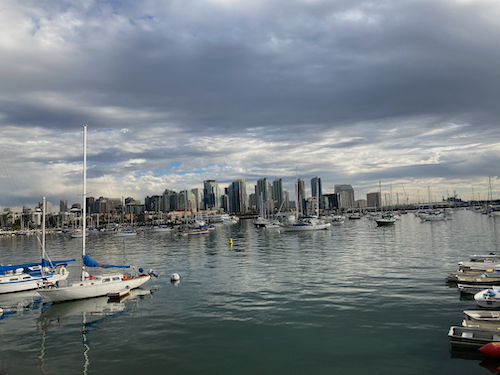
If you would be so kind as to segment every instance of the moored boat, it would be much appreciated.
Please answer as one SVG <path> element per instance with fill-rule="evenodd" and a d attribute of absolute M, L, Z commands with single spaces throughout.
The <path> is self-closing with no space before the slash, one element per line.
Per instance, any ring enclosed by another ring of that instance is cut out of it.
<path fill-rule="evenodd" d="M 128 275 L 120 273 L 108 273 L 91 275 L 86 271 L 86 267 L 117 268 L 134 268 L 129 265 L 112 265 L 99 263 L 89 257 L 86 253 L 86 220 L 83 220 L 82 263 L 83 261 L 81 280 L 74 282 L 69 285 L 65 282 L 58 281 L 57 283 L 44 286 L 37 291 L 43 298 L 51 302 L 58 302 L 105 296 L 111 292 L 117 292 L 124 288 L 132 289 L 137 288 L 147 282 L 154 274 L 152 270 L 147 274 L 144 274 L 139 268 L 140 275 L 136 270 L 135 275 Z M 86 212 L 86 125 L 84 125 L 83 146 L 83 197 L 82 212 Z"/>
<path fill-rule="evenodd" d="M 396 219 L 392 214 L 384 214 L 380 217 L 375 219 L 376 222 L 378 226 L 385 226 L 392 225 L 395 223 Z"/>
<path fill-rule="evenodd" d="M 481 291 L 475 294 L 474 298 L 479 307 L 497 308 L 500 307 L 500 289 L 490 288 Z"/>
<path fill-rule="evenodd" d="M 19 292 L 37 289 L 42 285 L 53 284 L 67 279 L 68 275 L 66 267 L 69 262 L 75 261 L 75 259 L 58 261 L 51 261 L 46 252 L 45 245 L 45 216 L 46 208 L 45 197 L 43 197 L 42 220 L 41 258 L 41 262 L 10 265 L 0 265 L 0 294 Z"/>
<path fill-rule="evenodd" d="M 449 342 L 453 347 L 474 348 L 479 348 L 486 344 L 490 342 L 495 342 L 500 341 L 500 331 L 471 327 L 451 326 L 448 333 Z"/>

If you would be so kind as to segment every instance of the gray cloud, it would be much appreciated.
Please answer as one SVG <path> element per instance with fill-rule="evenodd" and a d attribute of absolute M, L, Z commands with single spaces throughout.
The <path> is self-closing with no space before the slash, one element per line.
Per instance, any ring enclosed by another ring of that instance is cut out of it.
<path fill-rule="evenodd" d="M 0 132 L 0 147 L 5 170 L 13 164 L 30 178 L 42 178 L 41 171 L 49 169 L 50 191 L 42 184 L 34 188 L 10 172 L 0 173 L 1 186 L 19 185 L 0 194 L 0 205 L 8 206 L 49 192 L 55 198 L 70 195 L 77 200 L 78 170 L 81 157 L 81 125 L 88 122 L 91 133 L 89 178 L 96 182 L 96 194 L 104 179 L 116 185 L 117 195 L 136 195 L 138 199 L 165 189 L 201 186 L 202 179 L 215 178 L 225 183 L 245 177 L 250 184 L 260 177 L 294 179 L 297 165 L 304 179 L 320 175 L 324 184 L 351 183 L 361 194 L 376 189 L 379 180 L 402 180 L 411 192 L 432 182 L 441 192 L 452 183 L 464 190 L 479 179 L 499 175 L 494 169 L 499 141 L 498 122 L 500 89 L 498 72 L 500 30 L 498 22 L 500 7 L 496 2 L 462 1 L 395 1 L 377 2 L 355 1 L 281 1 L 248 3 L 209 1 L 138 2 L 128 3 L 97 1 L 36 2 L 8 0 L 0 24 Z"/>

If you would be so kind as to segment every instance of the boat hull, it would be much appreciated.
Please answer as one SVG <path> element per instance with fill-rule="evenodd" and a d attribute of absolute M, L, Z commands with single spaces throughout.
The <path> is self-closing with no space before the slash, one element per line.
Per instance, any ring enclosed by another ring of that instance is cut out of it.
<path fill-rule="evenodd" d="M 283 228 L 285 232 L 294 232 L 307 231 L 320 230 L 327 229 L 329 228 L 331 224 L 329 223 L 322 223 L 324 224 L 319 224 L 307 225 L 309 224 L 301 225 L 294 225 L 284 226 Z"/>
<path fill-rule="evenodd" d="M 479 348 L 490 342 L 500 341 L 500 332 L 492 330 L 477 328 L 462 327 L 456 326 L 451 326 L 448 335 L 449 341 L 451 345 L 455 347 L 472 348 Z"/>
<path fill-rule="evenodd" d="M 69 274 L 54 274 L 42 276 L 33 276 L 22 273 L 24 274 L 9 276 L 4 276 L 0 277 L 0 294 L 12 293 L 24 291 L 33 290 L 39 288 L 44 283 L 55 283 L 61 280 L 66 280 Z M 17 279 L 19 280 L 12 280 Z"/>
<path fill-rule="evenodd" d="M 93 280 L 86 280 L 73 283 L 69 286 L 63 287 L 51 287 L 38 290 L 39 294 L 45 299 L 51 302 L 59 302 L 105 296 L 109 293 L 113 293 L 121 290 L 125 288 L 134 289 L 139 287 L 150 280 L 151 276 L 147 275 L 143 275 L 135 277 L 117 280 L 104 283 Z"/>

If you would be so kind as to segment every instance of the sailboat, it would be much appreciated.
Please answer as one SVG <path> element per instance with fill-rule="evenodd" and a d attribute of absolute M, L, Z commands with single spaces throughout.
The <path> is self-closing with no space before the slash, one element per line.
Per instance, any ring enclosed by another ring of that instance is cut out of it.
<path fill-rule="evenodd" d="M 66 267 L 70 261 L 75 261 L 75 259 L 58 261 L 51 261 L 46 253 L 45 246 L 45 216 L 46 208 L 45 197 L 43 197 L 42 218 L 42 238 L 41 242 L 42 252 L 42 262 L 2 266 L 4 265 L 0 265 L 0 294 L 25 291 L 37 289 L 41 284 L 52 284 L 65 279 L 69 276 Z"/>
<path fill-rule="evenodd" d="M 142 267 L 139 269 L 140 275 L 136 270 L 135 275 L 131 275 L 115 272 L 104 273 L 96 275 L 91 275 L 86 271 L 86 267 L 117 268 L 131 268 L 136 269 L 129 265 L 110 265 L 100 263 L 90 258 L 86 253 L 86 152 L 86 135 L 87 125 L 83 125 L 83 147 L 84 151 L 83 164 L 83 207 L 82 211 L 84 216 L 83 223 L 83 227 L 82 258 L 83 262 L 81 280 L 74 282 L 69 285 L 61 282 L 46 286 L 38 290 L 39 294 L 45 299 L 52 302 L 58 302 L 82 299 L 103 296 L 118 292 L 124 289 L 135 289 L 149 281 L 154 274 L 151 269 L 148 274 L 143 273 Z"/>
<path fill-rule="evenodd" d="M 319 219 L 319 198 L 318 194 L 319 190 L 317 187 L 316 192 L 317 190 L 316 203 L 317 213 L 316 217 L 312 216 L 304 217 L 299 217 L 299 204 L 300 206 L 299 197 L 298 174 L 298 167 L 297 170 L 296 185 L 297 201 L 296 214 L 295 221 L 291 223 L 283 225 L 283 230 L 286 232 L 290 232 L 307 231 L 328 229 L 332 225 L 325 220 Z"/>

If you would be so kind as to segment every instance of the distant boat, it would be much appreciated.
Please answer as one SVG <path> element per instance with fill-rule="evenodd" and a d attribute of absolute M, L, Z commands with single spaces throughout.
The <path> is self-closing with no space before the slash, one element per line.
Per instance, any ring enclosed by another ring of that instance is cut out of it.
<path fill-rule="evenodd" d="M 317 195 L 316 200 L 316 208 L 317 216 L 299 217 L 298 208 L 296 211 L 295 217 L 295 221 L 287 223 L 282 225 L 284 232 L 291 232 L 308 231 L 328 229 L 331 225 L 328 221 L 319 219 L 319 198 Z M 296 186 L 297 201 L 299 201 L 298 171 L 297 167 Z M 317 189 L 317 194 L 319 194 L 319 189 Z"/>
<path fill-rule="evenodd" d="M 341 215 L 333 215 L 330 219 L 331 224 L 337 226 L 344 224 L 345 220 L 345 216 Z"/>
<path fill-rule="evenodd" d="M 392 225 L 395 223 L 396 219 L 392 214 L 388 213 L 384 214 L 380 217 L 375 219 L 376 222 L 378 226 L 387 226 Z"/>

